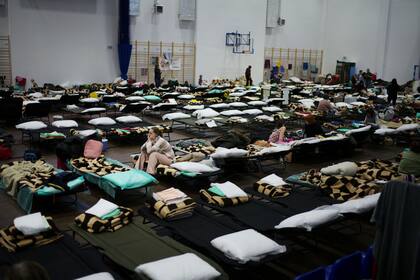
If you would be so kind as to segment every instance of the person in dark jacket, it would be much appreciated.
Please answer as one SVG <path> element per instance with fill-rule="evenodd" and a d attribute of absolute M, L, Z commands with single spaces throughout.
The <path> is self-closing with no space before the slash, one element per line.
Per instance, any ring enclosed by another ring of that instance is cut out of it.
<path fill-rule="evenodd" d="M 387 89 L 388 99 L 388 103 L 393 105 L 394 106 L 396 105 L 397 95 L 398 91 L 400 91 L 400 87 L 398 84 L 396 79 L 394 78 L 388 86 Z"/>
<path fill-rule="evenodd" d="M 154 71 L 154 75 L 155 83 L 156 88 L 159 88 L 161 84 L 161 71 L 159 66 L 157 62 L 155 65 Z"/>
<path fill-rule="evenodd" d="M 251 73 L 251 68 L 253 68 L 249 65 L 246 69 L 245 74 L 246 82 L 246 86 L 252 86 L 253 80 L 252 82 Z"/>
<path fill-rule="evenodd" d="M 316 119 L 315 116 L 310 114 L 304 117 L 305 124 L 304 129 L 304 133 L 305 137 L 313 137 L 321 135 L 324 135 L 324 132 L 320 124 Z"/>

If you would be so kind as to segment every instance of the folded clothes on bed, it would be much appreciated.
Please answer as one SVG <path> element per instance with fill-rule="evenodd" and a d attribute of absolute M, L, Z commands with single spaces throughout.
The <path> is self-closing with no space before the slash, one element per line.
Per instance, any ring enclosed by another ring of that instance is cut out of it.
<path fill-rule="evenodd" d="M 71 165 L 78 170 L 85 173 L 93 173 L 101 177 L 108 174 L 120 172 L 129 171 L 129 169 L 109 162 L 103 156 L 95 159 L 90 159 L 83 157 L 71 160 Z"/>
<path fill-rule="evenodd" d="M 234 206 L 245 203 L 249 201 L 249 197 L 248 195 L 231 198 L 229 198 L 211 194 L 207 191 L 203 189 L 199 191 L 201 199 L 207 203 L 215 205 L 221 207 L 225 207 Z"/>
<path fill-rule="evenodd" d="M 169 220 L 173 220 L 191 216 L 196 205 L 196 204 L 191 198 L 187 197 L 187 198 L 181 201 L 176 203 L 168 204 L 160 200 L 156 201 L 153 201 L 151 207 L 154 211 L 155 215 L 162 219 Z"/>
<path fill-rule="evenodd" d="M 186 194 L 178 189 L 172 187 L 172 188 L 167 189 L 162 191 L 153 193 L 153 198 L 157 201 L 161 201 L 167 205 L 171 204 L 175 204 L 183 201 L 187 199 L 188 197 Z"/>
<path fill-rule="evenodd" d="M 261 181 L 257 181 L 254 185 L 254 189 L 260 193 L 273 198 L 285 197 L 290 195 L 291 188 L 288 187 L 284 185 L 275 187 L 275 186 L 265 183 L 260 180 Z"/>
<path fill-rule="evenodd" d="M 113 232 L 123 227 L 131 222 L 133 218 L 133 211 L 132 209 L 119 206 L 118 208 L 100 217 L 90 214 L 86 212 L 81 214 L 75 218 L 75 223 L 81 228 L 91 233 L 109 232 Z"/>
<path fill-rule="evenodd" d="M 62 237 L 55 226 L 51 217 L 45 217 L 49 225 L 49 229 L 46 230 L 33 235 L 25 235 L 15 227 L 15 224 L 1 230 L 0 231 L 0 245 L 6 249 L 10 252 L 14 252 L 21 249 L 33 246 L 40 246 L 48 244 Z"/>

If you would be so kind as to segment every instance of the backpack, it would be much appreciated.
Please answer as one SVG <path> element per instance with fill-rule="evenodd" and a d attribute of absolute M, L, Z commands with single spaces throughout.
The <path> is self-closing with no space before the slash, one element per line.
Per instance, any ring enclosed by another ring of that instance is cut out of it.
<path fill-rule="evenodd" d="M 30 161 L 34 162 L 42 157 L 39 151 L 33 150 L 26 150 L 24 153 L 23 159 L 26 161 Z"/>
<path fill-rule="evenodd" d="M 8 147 L 4 145 L 0 145 L 0 160 L 6 160 L 11 158 L 12 157 L 12 153 L 11 148 Z"/>
<path fill-rule="evenodd" d="M 86 142 L 84 152 L 84 157 L 94 159 L 94 158 L 98 158 L 102 153 L 103 147 L 103 143 L 99 141 L 93 140 L 91 139 Z"/>

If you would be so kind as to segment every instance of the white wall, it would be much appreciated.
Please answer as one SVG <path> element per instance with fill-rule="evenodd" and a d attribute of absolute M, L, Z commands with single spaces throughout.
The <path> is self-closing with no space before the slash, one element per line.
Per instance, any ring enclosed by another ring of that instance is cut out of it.
<path fill-rule="evenodd" d="M 164 9 L 162 14 L 153 14 L 154 0 L 140 0 L 140 16 L 133 16 L 130 18 L 131 30 L 131 39 L 136 40 L 158 42 L 162 41 L 163 42 L 194 43 L 195 21 L 181 21 L 178 19 L 179 7 L 179 0 L 160 0 L 159 3 L 163 5 Z"/>
<path fill-rule="evenodd" d="M 0 36 L 9 35 L 9 30 L 8 17 L 7 2 L 6 0 L 6 5 L 1 7 L 0 8 Z"/>
<path fill-rule="evenodd" d="M 420 0 L 392 0 L 390 8 L 388 27 L 388 34 L 386 42 L 386 50 L 384 64 L 384 79 L 389 80 L 396 77 L 399 83 L 403 83 L 413 78 L 413 64 L 420 64 Z"/>
<path fill-rule="evenodd" d="M 382 17 L 380 12 L 382 5 L 386 5 L 387 0 L 327 0 L 326 19 L 324 47 L 325 52 L 323 73 L 335 73 L 336 60 L 341 60 L 343 56 L 346 56 L 348 61 L 356 62 L 356 68 L 365 70 L 369 67 L 372 72 L 377 72 L 382 64 L 382 59 L 376 55 L 378 51 L 384 44 L 384 36 L 380 31 L 380 27 L 386 25 L 386 17 Z"/>
<path fill-rule="evenodd" d="M 266 30 L 265 47 L 297 48 L 318 49 L 322 48 L 324 29 L 324 19 L 325 15 L 324 11 L 326 3 L 326 0 L 283 0 L 281 3 L 281 8 L 280 17 L 285 19 L 287 23 L 283 26 L 279 26 L 274 28 L 267 28 Z"/>
<path fill-rule="evenodd" d="M 72 83 L 95 82 L 111 82 L 119 73 L 117 50 L 117 30 L 118 26 L 116 1 L 100 0 L 18 0 L 9 2 L 9 13 L 12 56 L 12 64 L 13 76 L 24 76 L 29 80 L 33 77 L 40 85 L 45 82 L 60 83 L 68 81 Z M 112 49 L 107 48 L 112 45 Z"/>
<path fill-rule="evenodd" d="M 227 1 L 223 0 L 197 0 L 197 14 L 195 40 L 196 40 L 196 79 L 202 74 L 204 79 L 210 80 L 216 77 L 233 79 L 244 75 L 245 70 L 248 65 L 252 65 L 252 76 L 254 84 L 262 81 L 263 77 L 264 50 L 266 15 L 266 1 L 256 0 L 247 0 L 245 5 L 244 0 L 231 0 Z M 232 47 L 225 46 L 225 34 L 229 32 L 235 32 L 246 33 L 251 32 L 254 43 L 255 54 L 232 54 Z"/>

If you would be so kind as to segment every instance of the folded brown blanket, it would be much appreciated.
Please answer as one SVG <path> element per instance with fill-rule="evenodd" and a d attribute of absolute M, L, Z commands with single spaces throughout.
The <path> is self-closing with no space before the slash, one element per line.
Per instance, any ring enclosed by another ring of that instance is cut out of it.
<path fill-rule="evenodd" d="M 265 195 L 266 196 L 274 198 L 286 197 L 286 196 L 290 195 L 290 191 L 291 189 L 290 187 L 282 186 L 276 187 L 266 183 L 263 183 L 259 181 L 257 181 L 254 185 L 254 189 L 260 193 Z"/>
<path fill-rule="evenodd" d="M 10 252 L 14 252 L 19 250 L 25 248 L 32 246 L 40 246 L 48 244 L 57 240 L 62 237 L 55 225 L 51 217 L 46 217 L 47 220 L 50 226 L 49 230 L 42 232 L 36 235 L 25 235 L 21 232 L 13 225 L 10 226 L 1 230 L 0 231 L 0 246 L 4 247 Z"/>
<path fill-rule="evenodd" d="M 121 211 L 117 216 L 112 217 L 108 219 L 102 219 L 98 217 L 88 213 L 83 213 L 76 217 L 75 220 L 76 225 L 90 233 L 98 233 L 107 231 L 109 232 L 113 232 L 123 227 L 131 222 L 133 218 L 133 210 L 129 208 L 121 207 L 117 208 Z"/>
<path fill-rule="evenodd" d="M 220 207 L 224 207 L 235 206 L 241 204 L 243 204 L 249 201 L 249 196 L 244 196 L 232 198 L 223 197 L 215 195 L 211 195 L 210 193 L 203 189 L 199 191 L 201 199 L 206 202 Z"/>
<path fill-rule="evenodd" d="M 154 211 L 155 215 L 162 219 L 173 219 L 178 216 L 184 215 L 187 213 L 192 212 L 196 205 L 196 204 L 191 198 L 187 198 L 187 199 L 181 202 L 172 204 L 167 204 L 162 201 L 154 201 L 153 205 L 151 205 L 151 206 Z"/>

